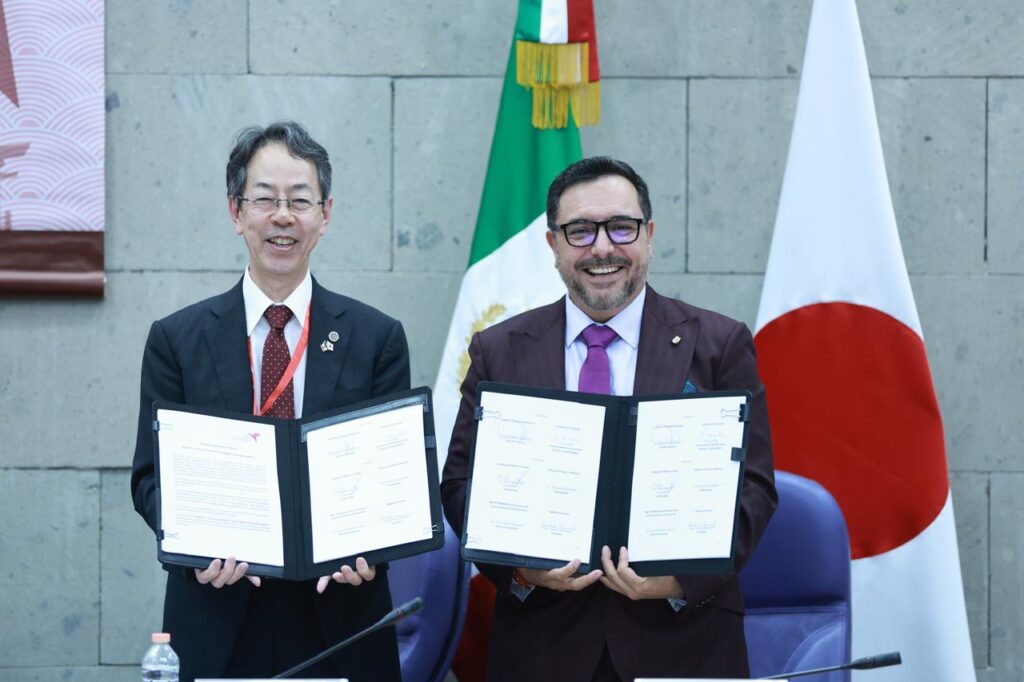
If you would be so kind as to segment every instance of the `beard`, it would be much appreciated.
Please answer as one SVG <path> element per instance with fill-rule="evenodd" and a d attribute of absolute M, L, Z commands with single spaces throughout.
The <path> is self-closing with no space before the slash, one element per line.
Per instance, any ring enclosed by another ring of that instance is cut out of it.
<path fill-rule="evenodd" d="M 632 301 L 646 282 L 650 253 L 650 249 L 646 255 L 636 262 L 636 270 L 620 284 L 607 288 L 597 288 L 588 281 L 589 276 L 584 269 L 605 266 L 620 266 L 627 270 L 634 264 L 630 259 L 620 256 L 613 256 L 603 259 L 591 258 L 581 260 L 572 265 L 566 265 L 557 254 L 555 265 L 567 289 L 575 301 L 596 312 L 619 311 Z"/>

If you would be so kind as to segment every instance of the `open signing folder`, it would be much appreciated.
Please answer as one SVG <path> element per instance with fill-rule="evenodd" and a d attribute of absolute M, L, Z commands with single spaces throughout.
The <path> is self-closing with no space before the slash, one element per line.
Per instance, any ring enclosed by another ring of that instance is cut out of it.
<path fill-rule="evenodd" d="M 214 558 L 233 556 L 249 563 L 249 574 L 299 580 L 328 575 L 361 556 L 373 564 L 425 552 L 444 545 L 430 389 L 420 388 L 300 419 L 283 420 L 207 410 L 159 401 L 154 403 L 153 421 L 158 493 L 158 557 L 162 562 L 204 568 Z"/>
<path fill-rule="evenodd" d="M 601 546 L 628 547 L 630 566 L 640 575 L 672 575 L 728 572 L 733 564 L 732 548 L 745 462 L 749 393 L 744 391 L 648 396 L 609 396 L 481 382 L 478 387 L 478 403 L 462 554 L 468 561 L 553 569 L 579 558 L 581 573 L 600 566 Z"/>

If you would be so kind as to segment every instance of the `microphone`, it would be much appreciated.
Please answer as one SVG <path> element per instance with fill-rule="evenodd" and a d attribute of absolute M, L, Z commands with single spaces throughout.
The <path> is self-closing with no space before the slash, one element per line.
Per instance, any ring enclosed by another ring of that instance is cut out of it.
<path fill-rule="evenodd" d="M 900 652 L 891 652 L 882 654 L 860 658 L 844 664 L 808 670 L 793 672 L 758 678 L 762 680 L 785 679 L 848 669 L 858 669 L 856 670 L 879 668 L 902 664 Z"/>
<path fill-rule="evenodd" d="M 393 609 L 373 625 L 334 645 L 313 657 L 273 677 L 272 679 L 282 679 L 290 677 L 315 664 L 352 643 L 380 629 L 394 625 L 409 616 L 423 609 L 425 603 L 421 597 L 417 597 Z"/>

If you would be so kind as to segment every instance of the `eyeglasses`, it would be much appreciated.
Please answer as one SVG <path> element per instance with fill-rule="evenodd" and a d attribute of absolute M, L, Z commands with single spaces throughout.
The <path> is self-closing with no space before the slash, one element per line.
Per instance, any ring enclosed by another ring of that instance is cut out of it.
<path fill-rule="evenodd" d="M 300 215 L 309 213 L 319 206 L 324 205 L 323 201 L 315 201 L 303 198 L 290 199 L 284 198 L 258 197 L 251 199 L 238 195 L 236 199 L 250 204 L 252 212 L 260 214 L 271 214 L 276 213 L 282 203 L 293 214 Z"/>
<path fill-rule="evenodd" d="M 608 238 L 615 245 L 625 245 L 637 241 L 641 226 L 644 222 L 644 218 L 629 218 L 617 217 L 604 221 L 587 221 L 579 220 L 555 226 L 562 230 L 569 244 L 576 247 L 585 247 L 590 246 L 596 241 L 599 230 L 603 227 Z"/>

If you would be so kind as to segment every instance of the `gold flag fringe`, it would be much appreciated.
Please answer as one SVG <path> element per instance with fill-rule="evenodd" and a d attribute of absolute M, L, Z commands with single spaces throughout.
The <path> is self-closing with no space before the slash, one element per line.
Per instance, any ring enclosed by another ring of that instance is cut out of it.
<path fill-rule="evenodd" d="M 567 127 L 569 109 L 577 126 L 594 126 L 600 121 L 600 82 L 589 82 L 589 43 L 545 44 L 519 40 L 516 44 L 517 83 L 533 91 L 532 126 L 543 129 Z"/>
<path fill-rule="evenodd" d="M 570 107 L 577 127 L 598 125 L 600 118 L 600 82 L 594 82 L 570 87 L 556 88 L 548 86 L 536 86 L 533 90 L 532 125 L 538 129 L 566 128 Z"/>

